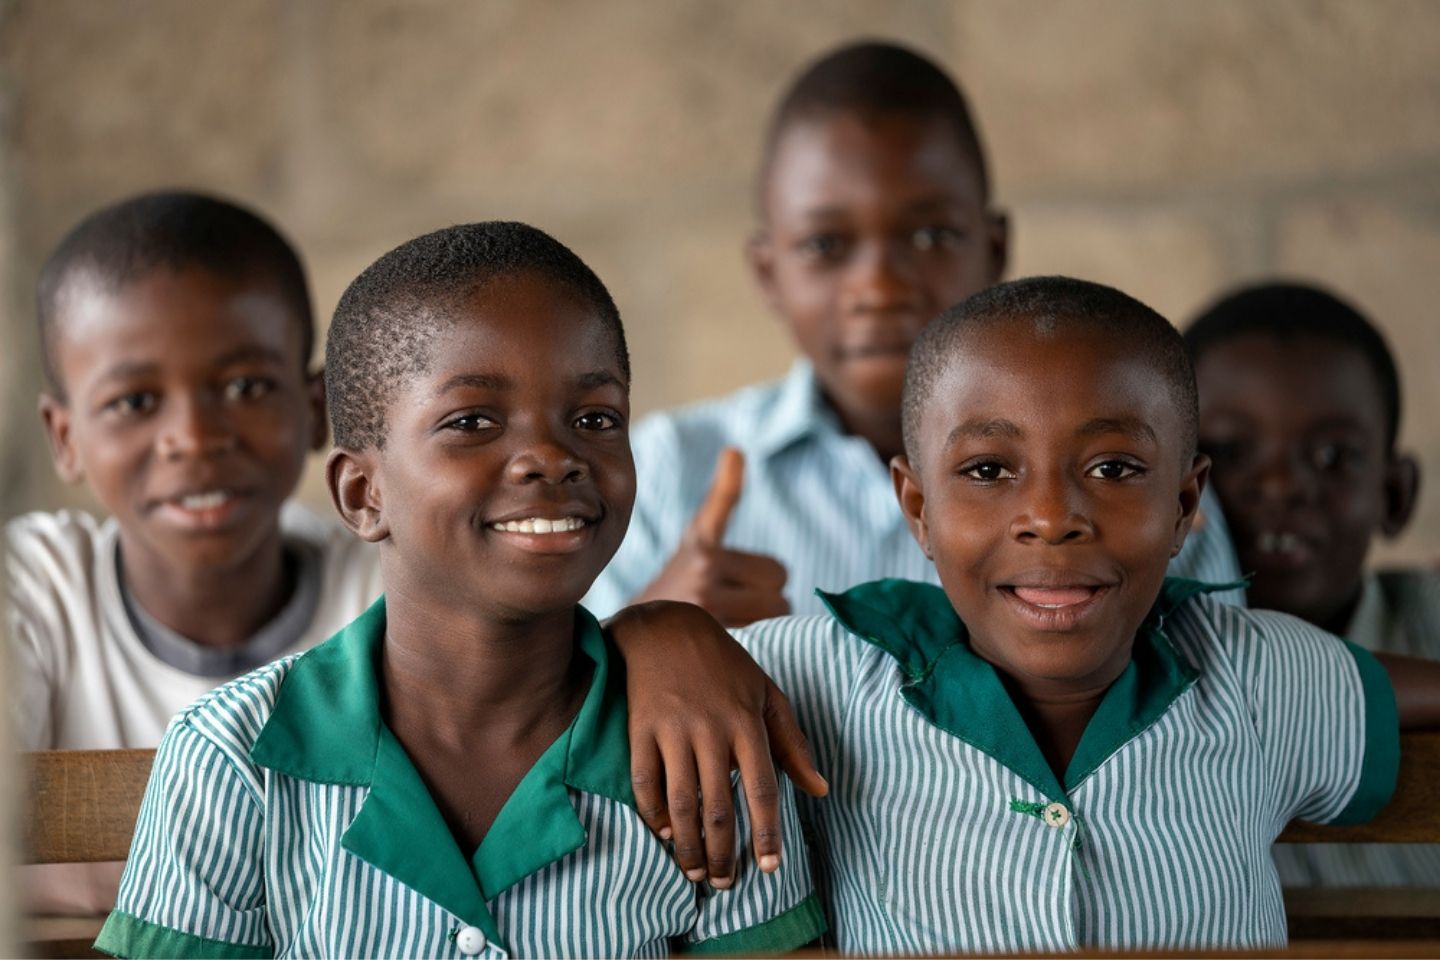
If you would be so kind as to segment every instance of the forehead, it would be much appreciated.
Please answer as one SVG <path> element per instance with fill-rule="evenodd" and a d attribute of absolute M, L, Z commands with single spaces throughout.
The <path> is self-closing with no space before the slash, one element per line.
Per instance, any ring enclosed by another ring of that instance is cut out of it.
<path fill-rule="evenodd" d="M 553 281 L 531 274 L 495 278 L 469 294 L 447 311 L 445 321 L 431 342 L 427 375 L 423 378 L 432 386 L 468 372 L 499 372 L 518 382 L 563 384 L 598 371 L 605 371 L 624 386 L 614 331 L 588 302 Z"/>
<path fill-rule="evenodd" d="M 1152 364 L 1119 346 L 1101 330 L 1068 329 L 1039 331 L 1031 320 L 987 324 L 959 335 L 922 414 L 922 442 L 927 446 L 943 442 L 958 425 L 1004 421 L 1016 426 L 1026 438 L 1070 438 L 1088 425 L 1103 421 L 1146 428 L 1163 450 L 1181 450 L 1183 423 L 1165 375 Z"/>
<path fill-rule="evenodd" d="M 1287 414 L 1310 421 L 1347 417 L 1384 425 L 1384 390 L 1370 363 L 1358 349 L 1330 338 L 1307 336 L 1280 338 L 1262 334 L 1244 334 L 1213 344 L 1200 355 L 1196 367 L 1202 413 L 1226 409 L 1240 409 L 1272 415 Z"/>
<path fill-rule="evenodd" d="M 240 351 L 257 350 L 273 353 L 302 366 L 309 358 L 302 355 L 308 319 L 296 317 L 290 301 L 275 285 L 265 280 L 225 277 L 201 268 L 160 268 L 116 288 L 81 270 L 68 279 L 57 300 L 52 342 L 61 376 L 68 380 L 78 367 L 119 363 L 154 365 L 165 369 L 200 364 Z"/>
<path fill-rule="evenodd" d="M 963 145 L 953 123 L 941 117 L 914 117 L 896 113 L 873 117 L 843 112 L 798 117 L 779 132 L 771 159 L 765 193 L 767 212 L 776 217 L 797 216 L 828 208 L 881 203 L 898 206 L 947 202 L 977 208 L 984 207 L 983 190 L 975 159 Z"/>

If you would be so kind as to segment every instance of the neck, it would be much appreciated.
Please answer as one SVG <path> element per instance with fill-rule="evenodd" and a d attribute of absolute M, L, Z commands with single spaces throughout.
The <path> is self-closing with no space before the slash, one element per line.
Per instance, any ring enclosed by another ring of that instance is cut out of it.
<path fill-rule="evenodd" d="M 1057 780 L 1063 784 L 1066 772 L 1085 730 L 1103 699 L 1109 684 L 1097 689 L 1077 690 L 1063 693 L 1057 692 L 1047 696 L 1020 693 L 1013 681 L 1002 674 L 1020 713 Z"/>
<path fill-rule="evenodd" d="M 157 621 L 195 643 L 214 648 L 234 647 L 243 644 L 280 612 L 295 587 L 284 560 L 283 540 L 277 527 L 270 539 L 239 565 L 222 570 L 167 566 L 144 551 L 127 547 L 122 530 L 120 548 L 123 582 L 136 602 Z"/>
<path fill-rule="evenodd" d="M 453 610 L 429 597 L 421 597 L 387 584 L 386 601 L 387 628 L 381 663 L 387 720 L 396 731 L 425 731 L 425 738 L 460 748 L 482 728 L 493 742 L 518 742 L 549 726 L 557 715 L 572 716 L 586 693 L 590 662 L 575 650 L 576 611 L 574 607 L 526 620 L 489 617 L 475 610 Z"/>

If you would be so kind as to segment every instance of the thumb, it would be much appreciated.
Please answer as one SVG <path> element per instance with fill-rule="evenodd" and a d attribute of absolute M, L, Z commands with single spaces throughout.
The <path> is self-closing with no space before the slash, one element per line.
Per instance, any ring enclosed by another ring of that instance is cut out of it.
<path fill-rule="evenodd" d="M 728 445 L 720 452 L 710 487 L 692 522 L 691 531 L 696 541 L 709 546 L 720 546 L 729 518 L 741 494 L 744 470 L 744 456 L 738 448 Z"/>

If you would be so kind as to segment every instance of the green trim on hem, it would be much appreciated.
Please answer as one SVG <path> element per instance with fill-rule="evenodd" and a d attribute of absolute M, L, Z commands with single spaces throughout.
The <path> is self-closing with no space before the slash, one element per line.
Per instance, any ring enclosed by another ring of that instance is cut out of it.
<path fill-rule="evenodd" d="M 1400 756 L 1398 711 L 1392 685 L 1385 669 L 1372 654 L 1346 640 L 1346 646 L 1357 666 L 1364 695 L 1365 745 L 1360 779 L 1355 792 L 1346 806 L 1330 823 L 1338 826 L 1368 822 L 1389 803 L 1396 787 Z"/>
<path fill-rule="evenodd" d="M 680 945 L 678 952 L 689 955 L 766 955 L 791 951 L 813 941 L 825 933 L 827 927 L 818 898 L 813 893 L 791 909 L 759 925 L 694 943 Z"/>
<path fill-rule="evenodd" d="M 146 921 L 119 910 L 112 910 L 93 945 L 94 949 L 121 958 L 157 957 L 196 958 L 200 960 L 259 960 L 273 956 L 273 949 L 204 938 Z"/>

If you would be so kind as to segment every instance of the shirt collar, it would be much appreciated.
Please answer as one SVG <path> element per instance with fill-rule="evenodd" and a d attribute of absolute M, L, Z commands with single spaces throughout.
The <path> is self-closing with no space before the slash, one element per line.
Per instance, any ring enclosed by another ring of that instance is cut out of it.
<path fill-rule="evenodd" d="M 379 707 L 379 657 L 386 629 L 384 597 L 331 639 L 298 658 L 282 683 L 273 712 L 253 745 L 250 756 L 258 765 L 306 781 L 371 787 L 363 804 L 342 838 L 342 846 L 483 931 L 496 942 L 503 942 L 484 903 L 531 874 L 582 846 L 587 836 L 568 795 L 568 787 L 635 805 L 630 780 L 623 668 L 591 614 L 577 607 L 577 649 L 595 663 L 590 688 L 573 722 L 536 762 L 506 802 L 479 848 L 469 855 L 463 853 L 402 746 L 382 720 Z"/>
<path fill-rule="evenodd" d="M 1388 630 L 1386 603 L 1379 579 L 1374 573 L 1364 575 L 1362 582 L 1360 596 L 1354 612 L 1344 633 L 1344 638 L 1373 653 L 1383 641 Z"/>
<path fill-rule="evenodd" d="M 993 667 L 970 650 L 967 631 L 940 587 L 894 579 L 863 584 L 840 594 L 816 593 L 845 630 L 893 657 L 903 676 L 901 695 L 932 724 L 969 743 L 1013 771 L 1053 801 L 1062 800 L 1109 757 L 1159 719 L 1172 703 L 1199 678 L 1196 668 L 1177 652 L 1162 628 L 1165 617 L 1179 605 L 1199 593 L 1234 587 L 1168 577 L 1155 604 L 1137 636 L 1131 661 L 1108 691 L 1086 729 L 1061 783 L 1056 778 Z"/>
<path fill-rule="evenodd" d="M 746 451 L 762 458 L 768 458 L 813 435 L 827 431 L 839 433 L 840 429 L 836 418 L 823 399 L 813 366 L 808 360 L 800 359 L 793 364 L 788 374 L 781 382 L 775 404 L 757 427 Z"/>

